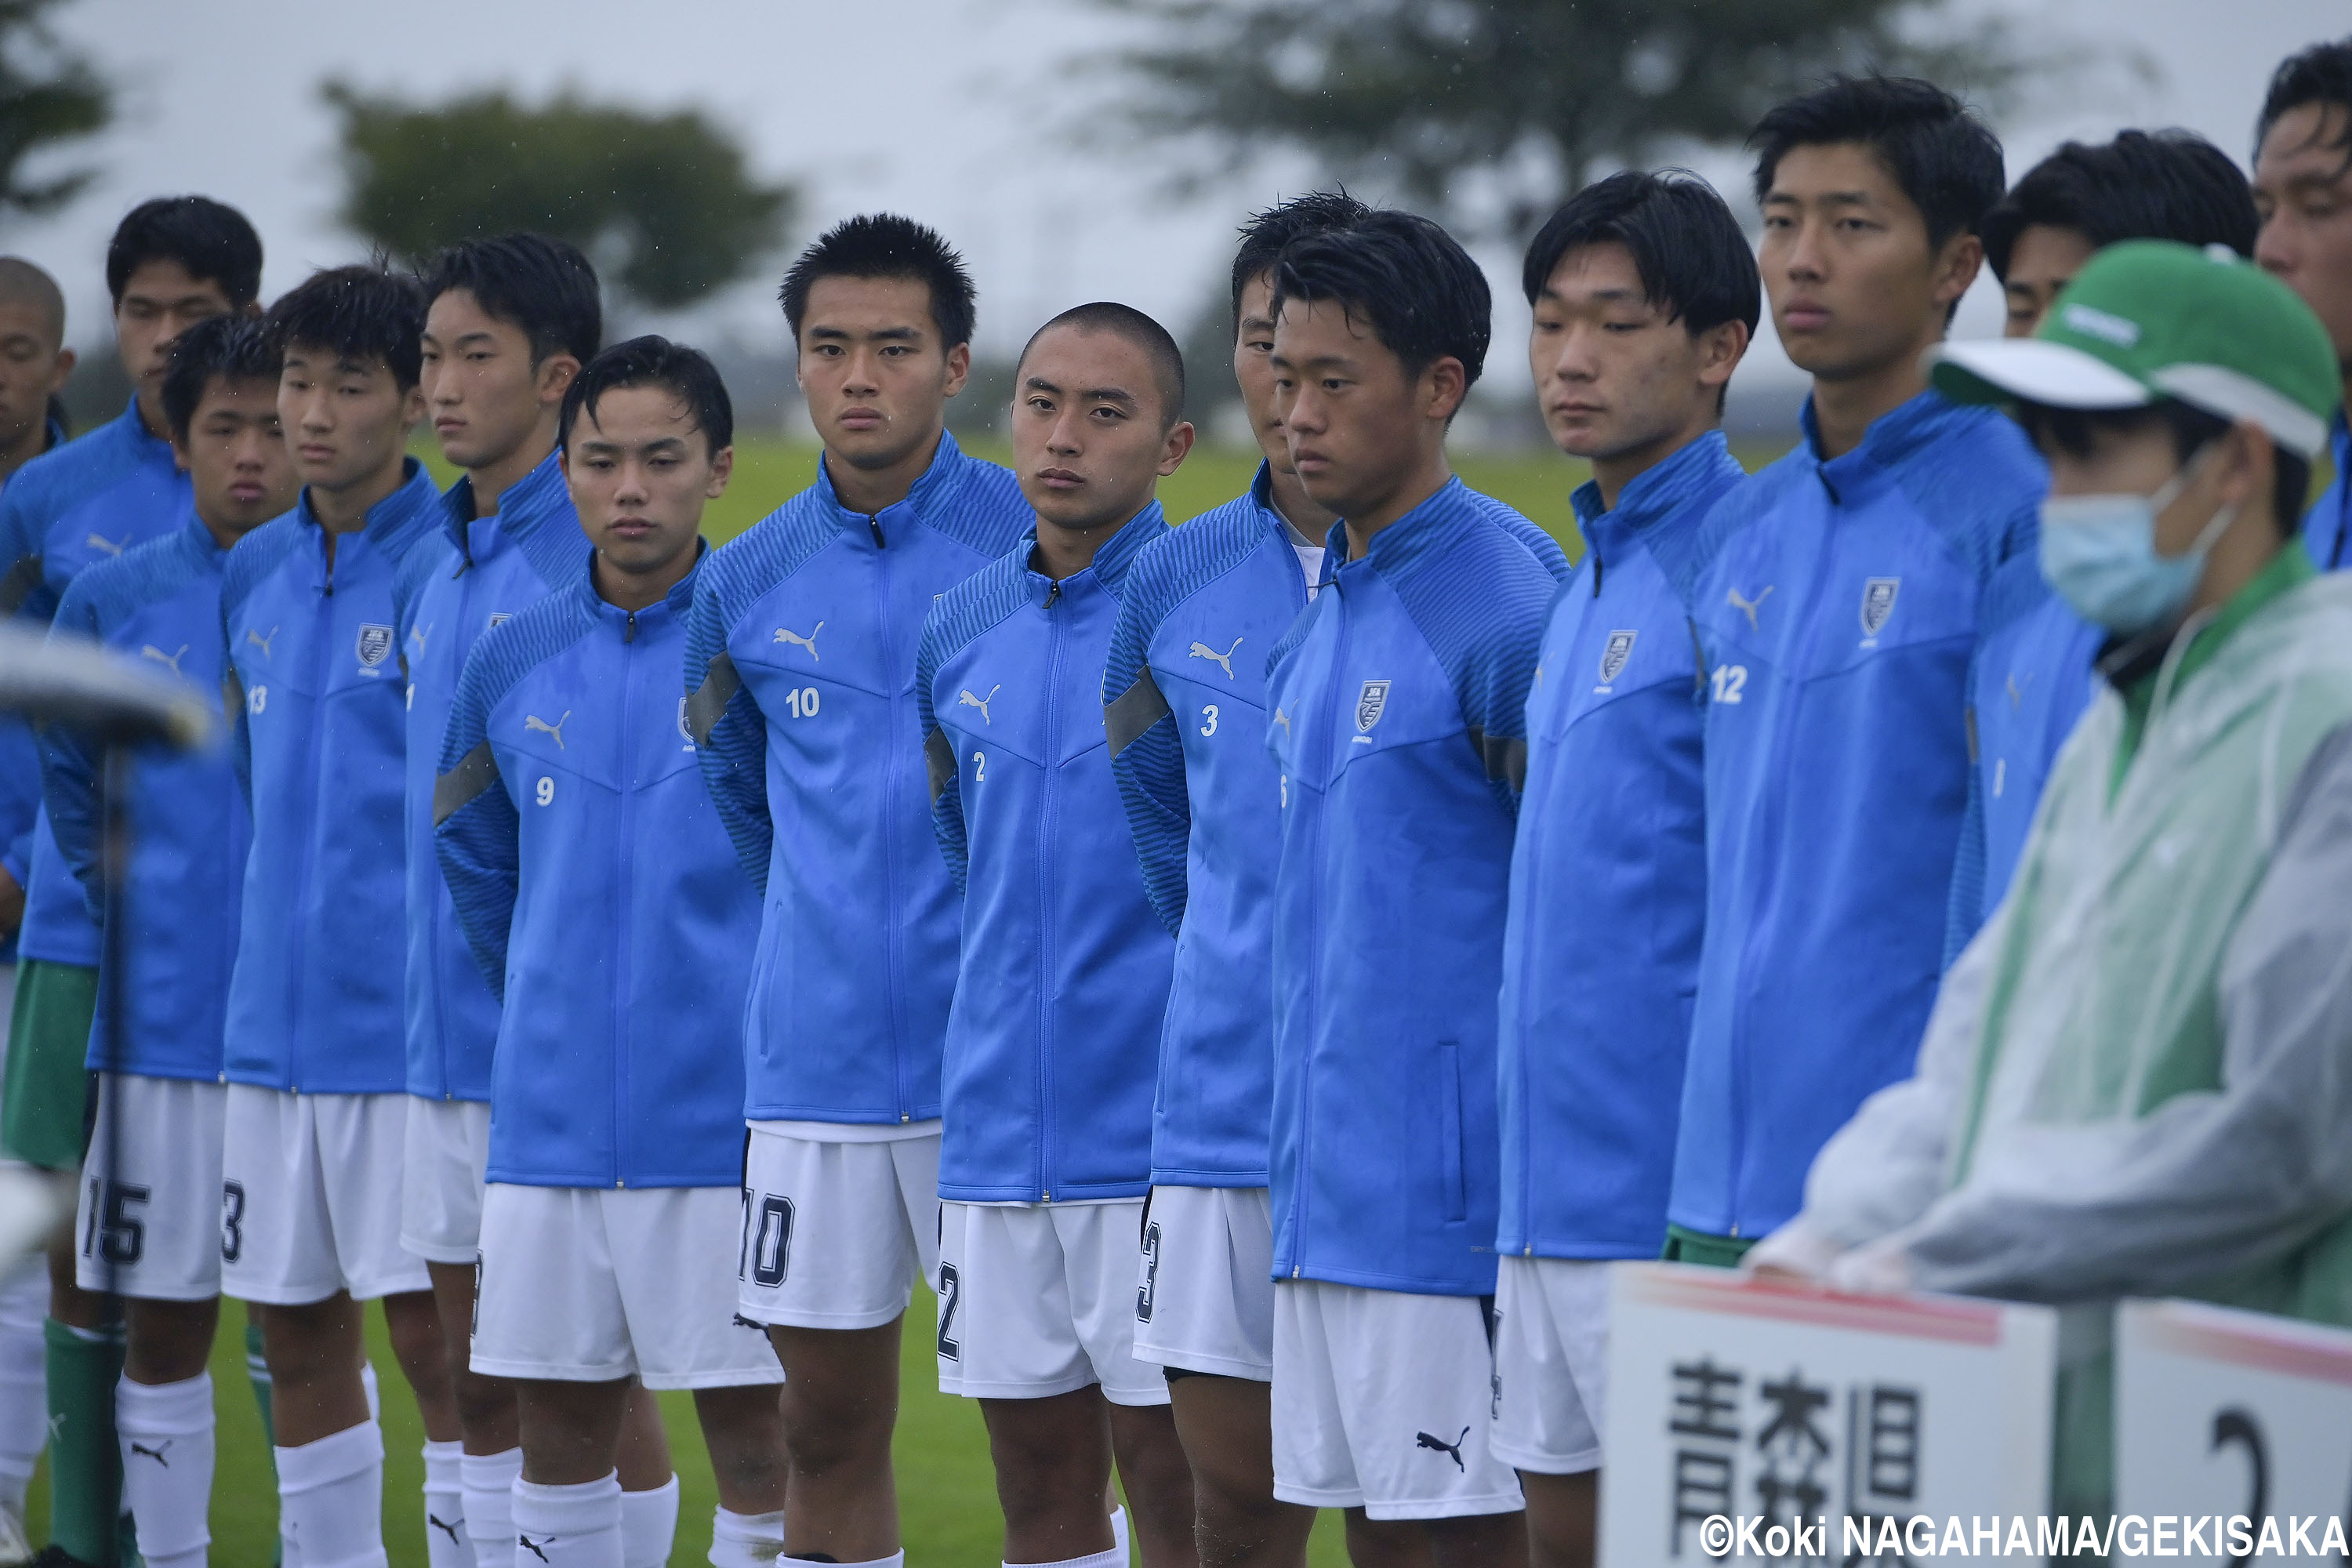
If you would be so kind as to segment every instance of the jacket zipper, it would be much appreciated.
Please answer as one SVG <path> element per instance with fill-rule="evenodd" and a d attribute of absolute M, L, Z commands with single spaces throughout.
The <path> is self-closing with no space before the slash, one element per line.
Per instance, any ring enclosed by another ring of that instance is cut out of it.
<path fill-rule="evenodd" d="M 289 1092 L 301 1093 L 299 1063 L 301 1042 L 310 1032 L 304 1026 L 311 987 L 304 936 L 309 925 L 308 910 L 317 860 L 318 836 L 322 829 L 322 813 L 313 818 L 304 849 L 296 899 L 292 906 L 297 914 L 297 926 L 289 943 L 297 999 L 294 1036 L 287 1050 L 287 1075 Z M 314 785 L 320 777 L 324 738 L 322 732 L 329 710 L 327 687 L 331 658 L 332 629 L 331 600 L 333 594 L 335 554 L 330 548 L 331 538 L 320 524 L 320 550 L 324 579 L 314 621 L 324 621 L 312 638 L 313 710 L 308 728 L 309 754 L 304 779 Z"/>
<path fill-rule="evenodd" d="M 616 839 L 619 860 L 617 909 L 624 916 L 614 924 L 614 1081 L 615 1092 L 613 1129 L 614 1184 L 616 1190 L 625 1190 L 625 1112 L 629 1103 L 627 1063 L 632 1030 L 625 1005 L 630 988 L 629 940 L 625 912 L 632 909 L 635 781 L 630 754 L 636 679 L 636 612 L 627 612 L 623 631 L 621 685 L 623 702 L 615 745 L 620 822 Z"/>
<path fill-rule="evenodd" d="M 1336 754 L 1350 626 L 1338 571 L 1333 572 L 1329 585 L 1339 597 L 1339 626 L 1333 656 L 1328 731 L 1322 763 L 1326 774 L 1321 801 L 1315 816 L 1308 863 L 1318 873 L 1308 883 L 1314 900 L 1309 924 L 1315 938 L 1308 972 L 1307 1028 L 1317 1032 L 1323 1015 L 1320 1000 L 1320 949 L 1323 939 L 1323 858 L 1324 829 L 1339 779 L 1333 765 Z M 1301 1058 L 1300 1125 L 1291 1279 L 1301 1278 L 1311 1183 L 1307 1174 L 1311 1163 L 1314 1120 L 1313 1079 L 1316 1048 L 1313 1043 Z"/>
<path fill-rule="evenodd" d="M 898 918 L 898 833 L 894 815 L 902 775 L 900 748 L 894 740 L 885 746 L 885 773 L 880 798 L 885 815 L 882 835 L 886 900 L 883 929 L 885 950 L 884 994 L 889 1028 L 893 1088 L 898 1123 L 911 1121 L 907 1076 L 903 984 L 903 942 Z M 887 661 L 893 658 L 889 557 L 878 513 L 866 519 L 876 549 L 877 621 L 880 645 Z M 886 665 L 887 703 L 890 737 L 897 737 L 908 721 L 903 713 L 903 698 L 894 664 Z"/>
<path fill-rule="evenodd" d="M 442 988 L 436 981 L 429 985 L 434 1033 L 444 1100 L 454 1100 L 454 1073 L 450 1058 L 449 1033 Z M 448 921 L 436 917 L 427 928 L 433 960 L 431 978 L 438 975 L 447 959 Z M 471 589 L 474 584 L 470 580 L 458 588 L 457 627 L 471 624 L 473 606 Z M 466 578 L 473 562 L 469 528 L 459 531 L 464 556 L 451 581 Z M 454 698 L 454 679 L 447 689 Z M 440 716 L 446 726 L 446 711 Z M 438 881 L 437 870 L 432 879 Z"/>
<path fill-rule="evenodd" d="M 1043 1202 L 1052 1203 L 1054 1184 L 1052 1063 L 1053 1032 L 1052 997 L 1055 973 L 1054 922 L 1055 903 L 1053 893 L 1056 865 L 1055 840 L 1059 782 L 1059 679 L 1065 618 L 1051 614 L 1062 595 L 1062 584 L 1055 580 L 1049 588 L 1041 610 L 1047 621 L 1048 644 L 1043 754 L 1044 782 L 1040 803 L 1039 858 L 1041 982 L 1039 986 L 1037 1057 L 1039 1121 L 1039 1190 Z"/>

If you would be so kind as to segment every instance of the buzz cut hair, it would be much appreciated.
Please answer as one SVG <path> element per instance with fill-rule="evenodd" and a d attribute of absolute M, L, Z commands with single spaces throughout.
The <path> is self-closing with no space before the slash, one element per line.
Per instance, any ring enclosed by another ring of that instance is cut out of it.
<path fill-rule="evenodd" d="M 16 256 L 0 256 L 0 304 L 26 305 L 42 317 L 47 342 L 53 353 L 63 346 L 66 321 L 66 302 L 58 286 L 48 272 L 30 261 Z"/>
<path fill-rule="evenodd" d="M 1369 217 L 1374 210 L 1342 189 L 1307 193 L 1255 214 L 1240 230 L 1241 241 L 1232 269 L 1231 296 L 1234 331 L 1239 331 L 1243 294 L 1255 279 L 1270 275 L 1286 247 L 1307 236 L 1350 228 Z"/>
<path fill-rule="evenodd" d="M 131 278 L 142 266 L 158 260 L 175 262 L 194 279 L 216 284 L 233 309 L 243 310 L 258 299 L 263 264 L 262 242 L 247 219 L 235 208 L 205 196 L 191 195 L 152 199 L 134 207 L 119 224 L 107 250 L 105 275 L 112 303 L 119 308 Z"/>
<path fill-rule="evenodd" d="M 207 391 L 215 381 L 275 383 L 280 374 L 282 355 L 266 323 L 241 313 L 211 316 L 192 325 L 173 341 L 160 392 L 167 423 L 173 436 L 184 444 Z"/>
<path fill-rule="evenodd" d="M 882 213 L 853 216 L 834 226 L 802 252 L 785 273 L 779 292 L 780 304 L 796 342 L 800 336 L 811 289 L 828 276 L 921 282 L 928 290 L 930 314 L 945 351 L 971 342 L 976 321 L 976 290 L 962 257 L 935 229 L 898 214 Z"/>
<path fill-rule="evenodd" d="M 1277 316 L 1289 300 L 1339 305 L 1351 321 L 1361 321 L 1413 378 L 1442 358 L 1453 357 L 1464 367 L 1465 390 L 1478 379 L 1492 339 L 1492 295 L 1484 273 L 1455 238 L 1425 216 L 1381 209 L 1350 228 L 1311 235 L 1286 247 L 1276 268 L 1273 308 Z"/>
<path fill-rule="evenodd" d="M 705 435 L 710 457 L 731 446 L 733 428 L 731 400 L 714 363 L 702 351 L 648 333 L 609 347 L 593 356 L 568 387 L 559 415 L 559 444 L 568 451 L 575 424 L 583 416 L 594 425 L 598 405 L 604 395 L 625 388 L 656 386 L 672 394 L 686 411 L 690 425 Z"/>
<path fill-rule="evenodd" d="M 585 364 L 601 348 L 603 322 L 598 277 L 585 255 L 569 241 L 538 233 L 522 232 L 494 237 L 465 240 L 439 251 L 420 273 L 427 308 L 443 294 L 460 289 L 469 293 L 486 314 L 521 331 L 528 339 L 534 365 L 561 352 Z"/>
<path fill-rule="evenodd" d="M 421 340 L 425 312 L 424 292 L 414 278 L 375 265 L 354 265 L 319 271 L 273 304 L 267 318 L 272 339 L 281 355 L 297 347 L 325 349 L 342 360 L 383 362 L 403 393 L 418 385 L 421 371 Z"/>
<path fill-rule="evenodd" d="M 1182 418 L 1186 395 L 1186 377 L 1181 351 L 1173 336 L 1158 321 L 1132 306 L 1112 301 L 1095 301 L 1064 310 L 1038 328 L 1024 345 L 1016 366 L 1016 376 L 1037 342 L 1049 332 L 1063 328 L 1116 335 L 1141 350 L 1150 363 L 1162 416 L 1162 430 L 1171 430 Z"/>

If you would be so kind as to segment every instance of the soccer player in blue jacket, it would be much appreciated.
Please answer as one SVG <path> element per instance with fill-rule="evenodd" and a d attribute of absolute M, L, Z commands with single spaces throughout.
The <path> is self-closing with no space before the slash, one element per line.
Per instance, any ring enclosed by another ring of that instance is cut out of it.
<path fill-rule="evenodd" d="M 121 1006 L 119 1033 L 99 1017 L 87 1059 L 101 1088 L 78 1221 L 79 1284 L 86 1291 L 125 1298 L 126 1365 L 116 1396 L 125 1500 L 149 1568 L 204 1568 L 214 1467 L 214 1387 L 205 1369 L 218 1318 L 226 989 L 237 942 L 236 906 L 249 826 L 246 804 L 225 752 L 139 754 L 131 763 L 128 812 L 132 847 L 121 905 L 108 903 L 100 868 L 101 757 L 80 732 L 51 725 L 42 734 L 48 809 L 62 856 L 102 923 L 121 924 Z M 89 567 L 67 588 L 51 635 L 90 637 L 211 696 L 221 686 L 220 590 L 226 552 L 244 534 L 290 507 L 298 488 L 277 415 L 278 358 L 263 325 L 239 314 L 200 321 L 179 337 L 161 390 L 174 449 L 192 483 L 192 507 L 176 531 Z"/>
<path fill-rule="evenodd" d="M 1969 805 L 1956 858 L 1946 942 L 1946 963 L 1955 958 L 2004 896 L 2053 762 L 2092 697 L 2093 663 L 2105 635 L 2075 614 L 2042 580 L 2038 554 L 2028 553 L 2003 563 L 1983 592 L 1978 649 L 1968 686 L 1972 762 Z M 2221 150 L 2189 132 L 2126 131 L 2107 144 L 2068 143 L 2027 173 L 1989 213 L 1982 226 L 1987 262 L 2002 286 L 2006 306 L 2003 338 L 2031 338 L 2061 289 L 2095 251 L 2122 239 L 2150 237 L 2252 254 L 2258 221 L 2244 175 Z"/>
<path fill-rule="evenodd" d="M 425 1457 L 432 1543 L 447 1551 L 460 1536 L 473 1540 L 478 1568 L 507 1568 L 514 1549 L 507 1507 L 520 1460 L 513 1392 L 467 1369 L 488 1135 L 490 1062 L 500 1014 L 460 931 L 434 850 L 432 805 L 436 763 L 461 670 L 477 638 L 559 585 L 569 587 L 588 553 L 555 456 L 557 415 L 572 379 L 601 345 L 602 316 L 596 275 L 583 255 L 562 240 L 524 234 L 463 242 L 436 255 L 422 273 L 427 305 L 420 363 L 421 390 L 444 455 L 464 473 L 445 497 L 437 534 L 409 552 L 394 580 L 394 629 L 405 680 L 405 1026 L 408 1107 L 400 1240 L 428 1266 L 446 1336 L 464 1447 L 429 1442 Z M 666 1463 L 649 1484 L 667 1483 Z"/>
<path fill-rule="evenodd" d="M 1537 1568 L 1591 1563 L 1603 1415 L 1609 1259 L 1654 1258 L 1661 1247 L 1704 903 L 1703 693 L 1685 614 L 1651 546 L 1699 527 L 1712 503 L 1745 477 L 1717 428 L 1725 390 L 1759 318 L 1761 285 L 1745 235 L 1719 195 L 1696 178 L 1624 172 L 1586 188 L 1551 216 L 1528 247 L 1522 278 L 1534 313 L 1529 352 L 1539 408 L 1556 444 L 1594 470 L 1571 499 L 1587 552 L 1552 608 L 1527 708 L 1528 774 L 1517 822 L 1505 934 L 1498 1048 L 1501 1146 L 1494 1453 L 1518 1470 L 1528 1503 L 1530 1557 Z"/>
<path fill-rule="evenodd" d="M 2271 79 L 2258 121 L 2252 185 L 2261 226 L 2254 252 L 2257 262 L 2289 284 L 2319 318 L 2345 367 L 2347 391 L 2352 391 L 2352 37 L 2310 46 L 2282 62 Z M 2352 428 L 2339 408 L 2330 436 L 2334 479 L 2306 513 L 2303 535 L 2316 564 L 2326 572 L 2352 567 Z"/>
<path fill-rule="evenodd" d="M 1799 447 L 1725 496 L 1669 571 L 1686 604 L 1706 671 L 1706 906 L 1670 1205 L 1670 1254 L 1688 1261 L 1727 1263 L 1796 1211 L 1812 1154 L 1869 1094 L 1907 1072 L 1941 972 L 1947 905 L 1969 780 L 1966 687 L 1985 585 L 2006 561 L 2032 553 L 2043 467 L 2016 425 L 1993 410 L 1956 406 L 1926 388 L 1924 362 L 1982 260 L 1978 226 L 2003 189 L 2000 143 L 1957 100 L 1924 80 L 1847 77 L 1772 109 L 1756 129 L 1755 189 L 1765 216 L 1759 263 L 1780 340 L 1814 380 Z"/>
<path fill-rule="evenodd" d="M 278 409 L 303 490 L 295 510 L 240 540 L 224 568 L 221 623 L 235 721 L 231 749 L 253 811 L 237 952 L 228 988 L 225 1154 L 220 1228 L 224 1292 L 257 1306 L 271 1377 L 281 1524 L 289 1558 L 308 1564 L 381 1563 L 382 1442 L 362 1381 L 361 1301 L 382 1297 L 392 1341 L 433 1441 L 458 1437 L 427 1270 L 398 1240 L 406 1096 L 400 978 L 404 958 L 403 712 L 391 584 L 404 557 L 434 533 L 442 508 L 430 479 L 404 446 L 423 408 L 416 378 L 424 300 L 414 281 L 362 266 L 320 272 L 275 303 L 268 320 L 283 353 Z"/>
<path fill-rule="evenodd" d="M 935 231 L 900 216 L 851 217 L 803 251 L 783 279 L 782 308 L 798 346 L 797 377 L 824 447 L 816 482 L 713 556 L 699 574 L 686 663 L 689 722 L 717 808 L 764 904 L 746 1016 L 746 1205 L 740 1310 L 766 1328 L 783 1366 L 790 1550 L 852 1563 L 897 1563 L 900 1547 L 890 1448 L 898 1405 L 900 1323 L 917 1279 L 935 1281 L 939 1232 L 940 1062 L 958 963 L 958 900 L 933 839 L 914 685 L 917 640 L 936 598 L 1015 545 L 1034 520 L 1009 471 L 962 453 L 942 421 L 968 375 L 975 290 L 960 258 Z"/>
<path fill-rule="evenodd" d="M 1524 1562 L 1521 1491 L 1487 1444 L 1496 1204 L 1496 1027 L 1513 824 L 1527 763 L 1522 714 L 1548 606 L 1568 570 L 1560 550 L 1523 518 L 1466 489 L 1449 470 L 1444 433 L 1482 366 L 1490 336 L 1491 299 L 1479 268 L 1441 227 L 1412 215 L 1388 212 L 1287 247 L 1275 269 L 1273 365 L 1290 458 L 1310 498 L 1345 521 L 1328 534 L 1322 590 L 1271 655 L 1266 729 L 1282 823 L 1272 934 L 1276 1068 L 1270 1172 L 1275 1290 L 1272 1398 L 1276 1496 L 1288 1502 L 1418 1521 L 1437 1564 Z"/>
<path fill-rule="evenodd" d="M 214 315 L 253 310 L 259 286 L 263 247 L 251 226 L 236 210 L 198 195 L 146 201 L 123 217 L 110 242 L 105 267 L 121 363 L 135 391 L 122 416 L 26 464 L 0 492 L 0 613 L 46 624 L 72 578 L 87 566 L 178 528 L 184 520 L 188 483 L 175 467 L 160 391 L 173 341 L 194 322 Z M 79 1166 L 89 1087 L 84 1066 L 97 991 L 98 930 L 46 824 L 10 811 L 12 837 L 0 849 L 0 872 L 26 889 L 4 1098 L 0 1096 L 0 1145 L 10 1156 L 52 1170 Z M 120 1501 L 110 1405 L 121 1367 L 121 1347 L 103 1328 L 103 1302 L 77 1288 L 70 1237 L 53 1243 L 47 1363 L 52 1476 L 52 1544 L 76 1562 L 112 1563 Z M 0 781 L 0 791 L 32 802 L 40 787 L 29 744 L 12 750 L 23 764 Z M 0 717 L 0 731 L 25 733 L 18 720 Z"/>
<path fill-rule="evenodd" d="M 1282 637 L 1319 583 L 1332 514 L 1305 493 L 1274 405 L 1272 266 L 1291 240 L 1359 222 L 1370 210 L 1343 193 L 1315 193 L 1270 208 L 1245 226 L 1232 270 L 1235 376 L 1264 459 L 1248 491 L 1143 550 L 1123 587 L 1103 689 L 1110 756 L 1154 910 L 1178 942 L 1153 1106 L 1151 1197 L 1143 1230 L 1134 1354 L 1162 1368 L 1194 1482 L 1198 1539 L 1214 1562 L 1294 1563 L 1303 1552 L 1314 1513 L 1274 1498 L 1268 1393 L 1273 1360 L 1272 1219 L 1265 1188 L 1273 1072 L 1270 956 L 1272 881 L 1280 826 L 1276 769 L 1264 748 L 1265 653 Z M 1417 1530 L 1371 1522 L 1349 1515 L 1350 1552 L 1360 1563 L 1423 1551 Z"/>
<path fill-rule="evenodd" d="M 494 1068 L 476 1367 L 518 1383 L 524 1460 L 511 1502 L 518 1558 L 568 1568 L 625 1568 L 623 1506 L 616 1461 L 632 1387 L 692 1390 L 719 1487 L 711 1563 L 722 1568 L 772 1563 L 782 1549 L 785 1477 L 776 1393 L 782 1373 L 764 1335 L 736 1314 L 743 1068 L 740 1031 L 759 907 L 700 776 L 678 687 L 706 501 L 723 493 L 732 467 L 732 410 L 717 372 L 698 352 L 648 335 L 611 347 L 583 369 L 562 404 L 563 472 L 593 552 L 556 591 L 485 636 L 467 661 L 436 784 L 436 847 L 459 919 L 486 978 L 504 1004 Z"/>
<path fill-rule="evenodd" d="M 1063 312 L 1033 335 L 1018 363 L 1010 432 L 1021 489 L 1034 512 L 1034 533 L 940 598 L 921 632 L 916 688 L 938 837 L 962 900 L 961 957 L 943 1057 L 938 1352 L 941 1391 L 982 1400 L 1012 1562 L 1103 1568 L 1128 1561 L 1103 1503 L 1115 1456 L 1145 1564 L 1163 1568 L 1194 1562 L 1192 1490 L 1161 1377 L 1133 1356 L 1136 1247 L 1150 1183 L 1150 1102 L 1174 945 L 1149 903 L 1108 757 L 1100 697 L 1110 631 L 1138 552 L 1168 531 L 1154 490 L 1190 451 L 1181 353 L 1162 327 L 1128 306 L 1097 302 Z"/>

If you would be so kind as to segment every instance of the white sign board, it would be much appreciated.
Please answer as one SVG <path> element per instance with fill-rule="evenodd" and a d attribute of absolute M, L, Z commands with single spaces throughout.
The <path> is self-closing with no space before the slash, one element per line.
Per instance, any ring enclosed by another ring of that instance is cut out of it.
<path fill-rule="evenodd" d="M 2213 1561 L 2230 1561 L 2249 1546 L 2280 1555 L 2340 1551 L 2327 1541 L 2331 1523 L 2341 1537 L 2352 1508 L 2352 1332 L 2260 1314 L 2184 1301 L 2126 1301 L 2116 1313 L 2116 1514 L 2176 1517 L 2202 1523 L 2181 1555 Z"/>
<path fill-rule="evenodd" d="M 2051 1309 L 1958 1298 L 1851 1296 L 1714 1269 L 1664 1264 L 1621 1264 L 1612 1272 L 1601 1534 L 1602 1568 L 1654 1568 L 1666 1563 L 1818 1558 L 1843 1563 L 1849 1518 L 1873 1544 L 1917 1518 L 1921 1531 L 1979 1516 L 2036 1517 L 2047 1510 L 2057 1317 Z M 1756 1543 L 1782 1528 L 1763 1552 L 1723 1548 L 1717 1517 L 1748 1528 Z"/>

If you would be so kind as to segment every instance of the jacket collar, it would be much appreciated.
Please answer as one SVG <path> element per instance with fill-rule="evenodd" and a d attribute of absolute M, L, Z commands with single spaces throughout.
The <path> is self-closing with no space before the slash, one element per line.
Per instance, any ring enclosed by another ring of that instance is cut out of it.
<path fill-rule="evenodd" d="M 442 515 L 443 500 L 421 463 L 414 456 L 404 458 L 404 481 L 396 489 L 368 510 L 361 533 L 373 544 L 396 555 L 405 543 L 434 525 Z M 294 512 L 304 527 L 323 531 L 310 504 L 310 489 L 304 486 Z"/>
<path fill-rule="evenodd" d="M 1033 563 L 1037 533 L 1034 525 L 1018 547 L 1026 573 L 1030 595 L 1034 603 L 1049 603 L 1083 579 L 1089 578 L 1115 596 L 1120 590 L 1129 569 L 1142 548 L 1167 531 L 1162 505 L 1156 498 L 1100 545 L 1087 568 L 1059 584 L 1036 570 Z"/>
<path fill-rule="evenodd" d="M 1363 560 L 1349 561 L 1349 542 L 1344 518 L 1335 522 L 1328 536 L 1322 586 L 1367 567 L 1390 577 L 1412 570 L 1434 550 L 1442 548 L 1452 526 L 1469 512 L 1468 489 L 1457 474 L 1406 514 L 1371 536 Z"/>
<path fill-rule="evenodd" d="M 1953 404 L 1931 389 L 1921 393 L 1872 422 L 1855 448 L 1834 458 L 1822 458 L 1813 400 L 1809 394 L 1800 416 L 1804 437 L 1801 449 L 1835 500 L 1845 500 L 1854 489 L 1897 468 L 1959 426 L 1972 424 L 1986 416 L 1987 411 Z"/>
<path fill-rule="evenodd" d="M 942 428 L 932 460 L 902 500 L 872 514 L 856 510 L 842 500 L 830 476 L 828 459 L 821 455 L 814 489 L 837 528 L 868 536 L 877 525 L 887 541 L 894 521 L 919 521 L 942 503 L 960 483 L 966 460 L 951 433 Z"/>
<path fill-rule="evenodd" d="M 500 494 L 497 510 L 478 520 L 471 474 L 462 475 L 443 496 L 446 512 L 443 530 L 462 552 L 491 531 L 520 541 L 569 506 L 569 497 L 562 468 L 560 451 L 551 450 L 537 466 Z"/>
<path fill-rule="evenodd" d="M 707 539 L 697 537 L 694 561 L 688 572 L 659 602 L 632 614 L 604 599 L 594 585 L 593 550 L 586 552 L 577 567 L 574 592 L 598 621 L 624 628 L 634 618 L 640 636 L 665 624 L 670 617 L 683 618 L 691 608 L 694 590 L 700 571 L 711 550 Z"/>
<path fill-rule="evenodd" d="M 1621 491 L 1616 507 L 1604 510 L 1598 482 L 1591 479 L 1572 492 L 1571 502 L 1579 529 L 1589 548 L 1603 565 L 1612 563 L 1633 547 L 1640 531 L 1692 504 L 1710 500 L 1727 481 L 1737 479 L 1744 472 L 1729 453 L 1726 437 L 1719 429 L 1709 431 L 1636 477 Z"/>

